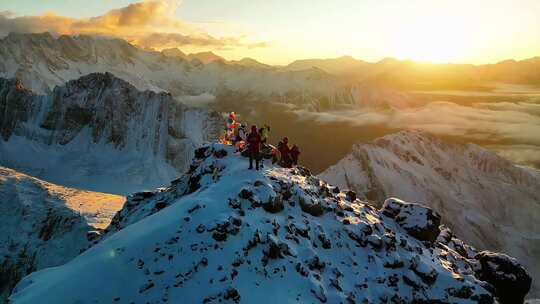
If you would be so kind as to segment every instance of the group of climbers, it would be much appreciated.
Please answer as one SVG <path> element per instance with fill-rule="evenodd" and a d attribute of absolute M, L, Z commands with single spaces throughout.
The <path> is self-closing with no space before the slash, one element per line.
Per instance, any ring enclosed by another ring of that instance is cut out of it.
<path fill-rule="evenodd" d="M 289 168 L 298 165 L 298 159 L 301 152 L 296 144 L 289 148 L 288 137 L 284 137 L 279 143 L 277 148 L 268 143 L 269 138 L 270 128 L 267 124 L 258 129 L 256 125 L 252 125 L 248 134 L 246 131 L 246 125 L 238 122 L 236 112 L 230 112 L 227 122 L 225 137 L 221 142 L 235 146 L 236 150 L 242 153 L 242 155 L 249 157 L 249 170 L 253 169 L 253 163 L 255 160 L 255 169 L 258 170 L 264 166 L 263 162 L 264 158 L 271 158 L 273 163 L 278 163 L 281 167 Z"/>
<path fill-rule="evenodd" d="M 289 147 L 288 142 L 288 138 L 284 137 L 278 144 L 277 148 L 280 154 L 280 164 L 282 167 L 289 168 L 298 165 L 298 159 L 300 152 L 300 151 L 297 145 L 295 144 L 294 143 L 292 147 Z"/>

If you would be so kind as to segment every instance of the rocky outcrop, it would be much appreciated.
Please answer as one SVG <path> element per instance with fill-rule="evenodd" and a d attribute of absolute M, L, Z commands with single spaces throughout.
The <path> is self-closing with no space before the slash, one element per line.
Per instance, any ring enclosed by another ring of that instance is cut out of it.
<path fill-rule="evenodd" d="M 34 94 L 30 91 L 24 88 L 20 80 L 0 78 L 0 135 L 3 140 L 8 140 L 19 125 L 25 122 L 30 118 L 33 107 L 34 106 L 35 98 Z"/>
<path fill-rule="evenodd" d="M 440 215 L 435 212 L 430 208 L 416 203 L 408 203 L 395 198 L 389 198 L 384 203 L 381 212 L 385 215 L 392 218 L 404 229 L 412 236 L 420 240 L 432 243 L 436 240 L 440 233 L 439 227 L 441 219 Z"/>
<path fill-rule="evenodd" d="M 523 303 L 525 297 L 529 291 L 531 286 L 532 280 L 527 272 L 517 260 L 504 254 L 482 251 L 475 257 L 480 263 L 480 268 L 477 272 L 477 275 L 480 279 L 489 283 L 495 288 L 496 294 L 501 304 Z"/>

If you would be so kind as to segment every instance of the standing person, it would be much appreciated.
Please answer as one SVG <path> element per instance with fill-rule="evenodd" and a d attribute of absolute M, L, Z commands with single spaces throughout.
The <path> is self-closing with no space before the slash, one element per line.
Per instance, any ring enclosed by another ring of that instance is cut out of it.
<path fill-rule="evenodd" d="M 230 112 L 230 113 L 227 120 L 226 129 L 226 137 L 230 144 L 234 144 L 235 138 L 235 130 L 237 126 L 236 118 L 236 113 L 234 112 Z"/>
<path fill-rule="evenodd" d="M 235 136 L 234 145 L 237 151 L 242 151 L 245 144 L 246 138 L 246 133 L 245 126 L 242 122 L 236 129 L 236 133 Z"/>
<path fill-rule="evenodd" d="M 253 169 L 253 159 L 255 159 L 256 165 L 256 170 L 259 170 L 259 162 L 260 156 L 259 158 L 261 142 L 261 138 L 256 126 L 257 125 L 252 125 L 251 128 L 251 132 L 247 135 L 247 139 L 249 160 L 249 170 Z"/>
<path fill-rule="evenodd" d="M 260 127 L 259 132 L 261 136 L 261 141 L 264 145 L 266 143 L 269 137 L 270 127 L 266 124 L 261 128 Z"/>
<path fill-rule="evenodd" d="M 281 157 L 280 164 L 282 167 L 289 168 L 291 167 L 290 150 L 289 146 L 288 145 L 288 138 L 284 137 L 280 143 L 279 141 L 278 147 Z"/>
<path fill-rule="evenodd" d="M 295 144 L 291 147 L 290 154 L 293 167 L 298 165 L 298 158 L 300 154 L 300 151 L 297 145 Z"/>
<path fill-rule="evenodd" d="M 264 166 L 264 154 L 267 147 L 268 149 L 268 146 L 266 145 L 269 135 L 270 128 L 267 124 L 263 124 L 265 125 L 259 129 L 259 133 L 261 137 L 261 146 L 260 163 L 260 167 L 263 168 Z"/>
<path fill-rule="evenodd" d="M 246 125 L 243 123 L 241 123 L 237 129 L 237 141 L 245 141 L 246 139 Z"/>

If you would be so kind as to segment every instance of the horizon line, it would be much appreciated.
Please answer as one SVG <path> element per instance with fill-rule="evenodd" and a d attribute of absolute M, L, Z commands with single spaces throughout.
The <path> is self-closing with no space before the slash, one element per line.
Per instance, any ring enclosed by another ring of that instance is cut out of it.
<path fill-rule="evenodd" d="M 0 39 L 6 39 L 10 34 L 29 35 L 41 35 L 48 34 L 57 39 L 63 36 L 73 37 L 84 36 L 89 37 L 123 41 L 140 50 L 150 52 L 156 52 L 161 53 L 165 50 L 172 49 L 177 49 L 184 53 L 186 56 L 203 53 L 211 53 L 225 60 L 225 62 L 240 61 L 246 59 L 254 60 L 259 63 L 273 67 L 286 67 L 298 61 L 321 60 L 335 60 L 348 57 L 356 61 L 368 64 L 377 64 L 386 61 L 393 60 L 403 62 L 419 64 L 442 65 L 465 65 L 476 66 L 495 65 L 510 61 L 519 62 L 536 59 L 540 60 L 540 54 L 531 57 L 515 58 L 511 58 L 483 63 L 459 62 L 440 62 L 416 60 L 408 58 L 403 58 L 388 56 L 382 57 L 377 60 L 369 60 L 361 59 L 349 54 L 345 54 L 334 57 L 307 57 L 295 59 L 285 64 L 276 64 L 266 63 L 262 60 L 247 56 L 239 59 L 227 59 L 226 56 L 218 55 L 219 50 L 211 49 L 199 52 L 186 53 L 179 47 L 164 48 L 160 50 L 153 48 L 144 48 L 123 38 L 99 34 L 86 34 L 82 33 L 72 34 L 61 34 L 48 31 L 38 32 L 14 32 L 13 31 L 0 35 Z M 222 60 L 213 60 L 217 62 Z"/>

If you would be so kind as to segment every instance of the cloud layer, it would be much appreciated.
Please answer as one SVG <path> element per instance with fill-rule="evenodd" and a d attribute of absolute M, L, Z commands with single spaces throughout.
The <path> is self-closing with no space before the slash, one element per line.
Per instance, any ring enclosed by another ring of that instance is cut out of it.
<path fill-rule="evenodd" d="M 399 110 L 389 110 L 385 111 L 369 110 L 318 113 L 301 110 L 294 111 L 300 119 L 308 120 L 323 124 L 336 122 L 347 123 L 353 126 L 369 127 L 382 126 L 392 129 L 419 129 L 440 135 L 464 138 L 468 141 L 480 143 L 496 151 L 500 154 L 516 162 L 531 165 L 540 168 L 540 104 L 532 102 L 515 102 L 478 103 L 471 106 L 464 106 L 449 102 L 432 102 L 423 106 Z"/>
<path fill-rule="evenodd" d="M 240 37 L 215 37 L 199 29 L 192 25 L 177 19 L 174 15 L 179 5 L 179 1 L 152 0 L 131 4 L 125 7 L 112 10 L 100 16 L 82 19 L 60 16 L 53 13 L 49 13 L 39 16 L 27 16 L 17 17 L 8 12 L 0 12 L 0 35 L 4 36 L 11 32 L 35 33 L 46 32 L 71 35 L 78 34 L 89 34 L 110 36 L 124 39 L 142 47 L 160 49 L 172 47 L 192 46 L 210 48 L 265 47 L 266 43 L 247 43 Z"/>

